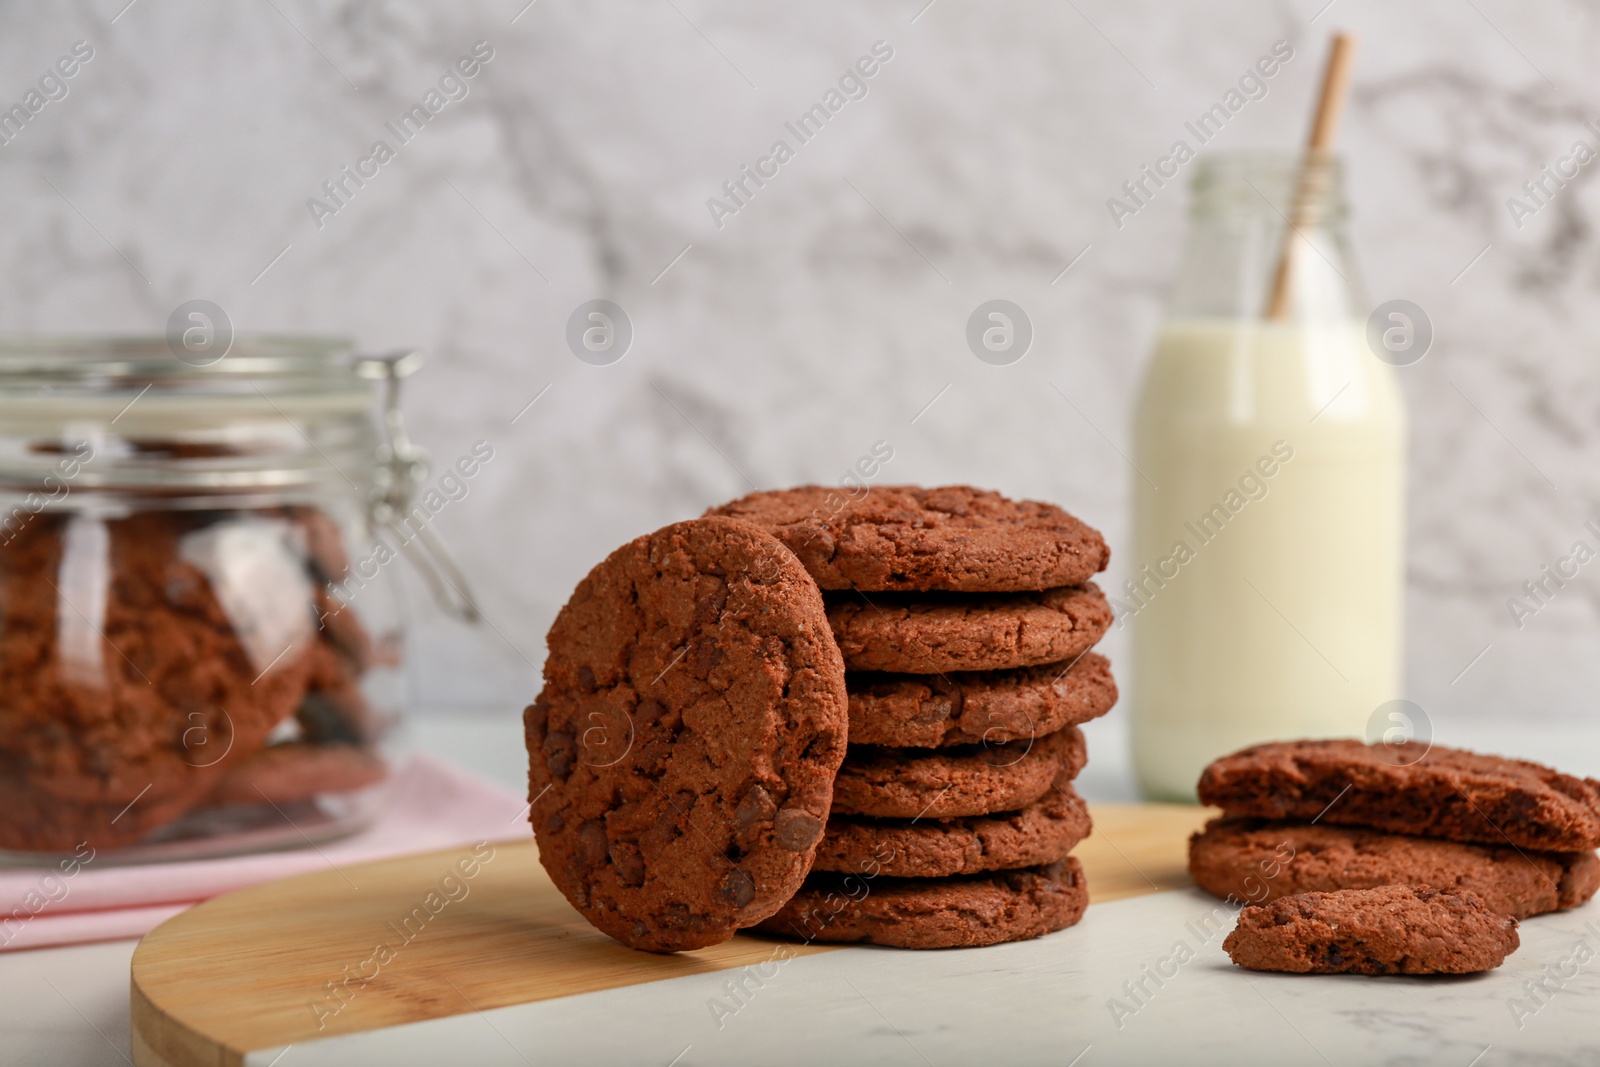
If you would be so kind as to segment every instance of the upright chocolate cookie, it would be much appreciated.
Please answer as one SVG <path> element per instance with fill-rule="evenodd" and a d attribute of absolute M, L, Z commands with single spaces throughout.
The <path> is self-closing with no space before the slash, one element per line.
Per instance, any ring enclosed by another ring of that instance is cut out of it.
<path fill-rule="evenodd" d="M 942 676 L 848 673 L 850 742 L 899 747 L 945 747 L 983 742 L 998 743 L 1047 734 L 1100 717 L 1116 703 L 1118 693 L 1107 659 L 1091 651 L 1072 661 L 994 672 L 959 672 Z"/>
<path fill-rule="evenodd" d="M 1591 898 L 1600 886 L 1600 860 L 1594 852 L 1543 852 L 1398 835 L 1356 828 L 1241 818 L 1214 819 L 1189 841 L 1189 869 L 1199 886 L 1217 896 L 1257 904 L 1304 892 L 1378 887 L 1393 884 L 1429 884 L 1441 889 L 1474 891 L 1492 910 L 1519 918 L 1578 906 Z"/>
<path fill-rule="evenodd" d="M 1402 974 L 1466 974 L 1497 968 L 1520 944 L 1516 919 L 1491 911 L 1475 893 L 1445 891 L 1426 886 L 1391 885 L 1378 888 L 1304 894 L 1282 898 L 1266 905 L 1246 907 L 1222 946 L 1236 964 L 1251 970 L 1298 973 L 1383 975 Z"/>
<path fill-rule="evenodd" d="M 758 930 L 807 942 L 862 942 L 913 949 L 971 947 L 1029 939 L 1074 925 L 1081 918 L 1088 902 L 1087 887 L 1079 860 L 1072 858 L 1047 866 L 950 879 L 871 878 L 861 875 L 815 874 L 780 911 L 759 925 Z"/>
<path fill-rule="evenodd" d="M 1114 621 L 1103 593 L 1093 583 L 1038 592 L 988 595 L 952 593 L 884 594 L 867 597 L 852 593 L 832 595 L 827 599 L 828 620 L 850 670 L 921 674 L 1012 669 L 1072 659 L 1096 644 Z"/>
<path fill-rule="evenodd" d="M 936 878 L 1049 864 L 1063 859 L 1093 831 L 1087 807 L 1064 775 L 1043 798 L 1016 812 L 942 820 L 906 820 L 835 816 L 830 818 L 813 870 L 904 877 Z"/>
<path fill-rule="evenodd" d="M 1032 501 L 1013 501 L 997 493 L 960 485 L 928 489 L 914 486 L 875 486 L 854 502 L 847 492 L 816 485 L 778 491 L 754 493 L 709 512 L 748 519 L 773 533 L 794 551 L 823 589 L 1007 591 L 1036 590 L 1082 583 L 1107 566 L 1110 551 L 1099 533 L 1055 505 Z"/>
<path fill-rule="evenodd" d="M 629 946 L 656 951 L 692 949 L 720 942 L 777 910 L 796 891 L 810 866 L 829 809 L 833 779 L 844 755 L 847 715 L 842 663 L 827 628 L 819 591 L 790 551 L 749 523 L 717 517 L 672 525 L 619 548 L 581 582 L 551 628 L 543 691 L 524 716 L 531 761 L 530 812 L 542 863 L 567 898 L 597 928 Z"/>
<path fill-rule="evenodd" d="M 1198 786 L 1200 802 L 1222 808 L 1230 814 L 1363 826 L 1403 834 L 1553 851 L 1589 851 L 1600 847 L 1600 782 L 1572 777 L 1534 763 L 1409 742 L 1399 745 L 1367 745 L 1354 740 L 1280 742 L 1255 746 L 1212 762 L 1203 773 Z"/>
<path fill-rule="evenodd" d="M 1087 762 L 1085 738 L 1077 727 L 1069 727 L 1054 734 L 997 745 L 977 745 L 960 748 L 925 750 L 884 749 L 868 746 L 851 746 L 834 785 L 832 813 L 893 818 L 951 818 L 1018 810 L 1044 797 L 1058 776 L 1073 779 Z"/>

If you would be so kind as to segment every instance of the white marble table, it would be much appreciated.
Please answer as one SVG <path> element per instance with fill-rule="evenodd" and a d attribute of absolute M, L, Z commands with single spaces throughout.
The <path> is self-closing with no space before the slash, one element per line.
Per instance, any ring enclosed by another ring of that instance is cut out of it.
<path fill-rule="evenodd" d="M 1523 986 L 1570 957 L 1580 940 L 1600 951 L 1600 904 L 1523 923 L 1523 947 L 1495 972 L 1460 978 L 1363 978 L 1250 974 L 1232 965 L 1220 947 L 1232 924 L 1232 909 L 1195 889 L 1097 905 L 1078 927 L 1035 941 L 955 952 L 913 953 L 863 947 L 789 960 L 739 1001 L 729 995 L 727 971 L 448 1018 L 254 1053 L 249 1067 L 342 1067 L 404 1063 L 471 1063 L 479 1067 L 517 1067 L 530 1063 L 722 1065 L 852 1063 L 917 1067 L 970 1064 L 1141 1065 L 1176 1063 L 1203 1065 L 1490 1065 L 1600 1062 L 1600 954 L 1540 1005 L 1528 998 Z M 1195 955 L 1151 979 L 1182 943 Z M 1513 1015 L 1513 1002 L 1528 1001 L 1532 1014 Z"/>
<path fill-rule="evenodd" d="M 583 1050 L 621 1062 L 668 1062 L 689 1044 L 678 1067 L 701 1063 L 844 1061 L 870 1058 L 883 1063 L 1043 1062 L 1069 1064 L 1177 1062 L 1247 1064 L 1441 1063 L 1462 1067 L 1524 1062 L 1600 1062 L 1600 906 L 1528 921 L 1522 949 L 1500 970 L 1478 979 L 1361 981 L 1247 976 L 1227 966 L 1218 937 L 1117 1029 L 1108 1002 L 1164 955 L 1217 903 L 1197 893 L 1172 893 L 1096 906 L 1080 927 L 1038 942 L 962 953 L 907 954 L 860 948 L 788 962 L 781 979 L 718 1032 L 704 1003 L 728 976 L 694 978 L 429 1023 L 365 1039 L 295 1048 L 279 1064 L 454 1062 L 508 1063 L 593 1061 Z M 134 941 L 0 955 L 0 1062 L 7 1064 L 128 1064 L 128 968 Z M 516 788 L 524 775 L 519 723 L 508 717 L 419 720 L 415 744 Z M 1439 742 L 1539 759 L 1574 773 L 1600 776 L 1600 722 L 1582 729 L 1525 723 L 1447 731 Z M 1136 799 L 1118 717 L 1089 726 L 1091 762 L 1079 785 L 1092 802 Z M 1506 1001 L 1527 996 L 1521 985 L 1560 965 L 1581 936 L 1588 936 L 1597 956 L 1518 1029 Z"/>

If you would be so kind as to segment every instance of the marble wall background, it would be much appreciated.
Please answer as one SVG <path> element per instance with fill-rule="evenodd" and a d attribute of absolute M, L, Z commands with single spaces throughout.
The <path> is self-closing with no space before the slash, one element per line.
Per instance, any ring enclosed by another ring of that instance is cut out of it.
<path fill-rule="evenodd" d="M 1288 146 L 1300 138 L 1329 30 L 1361 33 L 1357 88 L 1342 138 L 1353 164 L 1354 237 L 1374 300 L 1405 296 L 1429 310 L 1439 336 L 1431 355 L 1402 374 L 1412 417 L 1407 694 L 1435 716 L 1589 717 L 1600 674 L 1600 583 L 1587 570 L 1519 631 L 1504 601 L 1577 540 L 1600 506 L 1596 451 L 1600 204 L 1588 169 L 1519 230 L 1504 202 L 1600 119 L 1592 56 L 1600 46 L 1600 4 L 1459 2 L 974 3 L 964 0 L 789 4 L 696 0 L 410 3 L 98 1 L 0 7 L 0 100 L 12 104 L 78 39 L 91 42 L 95 56 L 0 154 L 0 329 L 159 331 L 178 302 L 200 296 L 223 305 L 241 330 L 339 331 L 372 348 L 416 344 L 433 360 L 407 402 L 414 433 L 446 462 L 487 438 L 497 459 L 438 523 L 462 555 L 494 627 L 423 626 L 414 658 L 418 696 L 434 707 L 516 708 L 531 695 L 545 628 L 574 582 L 613 544 L 756 486 L 834 480 L 876 440 L 893 443 L 892 480 L 973 481 L 1067 504 L 1126 546 L 1130 471 L 1122 460 L 1134 387 L 1157 328 L 1184 226 L 1185 194 L 1170 187 L 1119 231 L 1104 200 L 1281 37 L 1297 57 L 1221 135 L 1219 147 Z M 720 229 L 704 203 L 880 39 L 894 52 L 855 100 Z M 483 72 L 337 214 L 316 225 L 305 203 L 481 39 L 494 50 Z M 968 312 L 994 296 L 1022 304 L 1037 329 L 1029 357 L 1008 368 L 980 364 L 962 339 Z M 562 340 L 569 312 L 596 296 L 622 304 L 637 333 L 626 359 L 603 368 L 578 362 Z"/>

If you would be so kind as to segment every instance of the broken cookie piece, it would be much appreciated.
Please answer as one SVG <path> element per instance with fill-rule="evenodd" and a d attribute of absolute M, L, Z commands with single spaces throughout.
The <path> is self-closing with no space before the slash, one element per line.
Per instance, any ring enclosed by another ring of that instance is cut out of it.
<path fill-rule="evenodd" d="M 1390 885 L 1377 888 L 1308 893 L 1284 897 L 1265 905 L 1245 907 L 1223 947 L 1235 963 L 1250 970 L 1294 973 L 1386 975 L 1397 974 L 1468 974 L 1496 968 L 1520 945 L 1516 919 L 1490 910 L 1475 893 L 1447 891 L 1427 886 Z"/>

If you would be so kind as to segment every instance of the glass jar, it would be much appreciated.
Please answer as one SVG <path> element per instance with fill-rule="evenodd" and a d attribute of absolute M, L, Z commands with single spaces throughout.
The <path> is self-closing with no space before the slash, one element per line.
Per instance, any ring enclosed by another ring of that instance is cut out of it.
<path fill-rule="evenodd" d="M 1327 156 L 1253 153 L 1218 155 L 1197 163 L 1188 242 L 1167 320 L 1145 373 L 1134 420 L 1134 572 L 1115 598 L 1120 624 L 1131 628 L 1130 713 L 1136 770 L 1147 796 L 1192 802 L 1201 769 L 1219 755 L 1267 740 L 1363 735 L 1376 708 L 1399 695 L 1402 632 L 1405 417 L 1394 369 L 1367 347 L 1366 312 L 1345 233 L 1345 207 L 1339 162 Z M 1282 300 L 1272 305 L 1278 273 L 1288 274 Z"/>
<path fill-rule="evenodd" d="M 299 845 L 347 832 L 363 823 L 389 773 L 382 749 L 403 707 L 401 604 L 387 566 L 397 553 L 374 535 L 374 523 L 400 515 L 421 461 L 399 432 L 395 383 L 415 360 L 352 358 L 347 342 L 320 338 L 237 338 L 221 360 L 201 367 L 177 358 L 163 339 L 14 339 L 0 341 L 0 854 L 29 863 L 88 844 L 98 857 L 166 858 Z M 390 434 L 382 435 L 373 417 L 376 387 L 389 382 Z"/>

